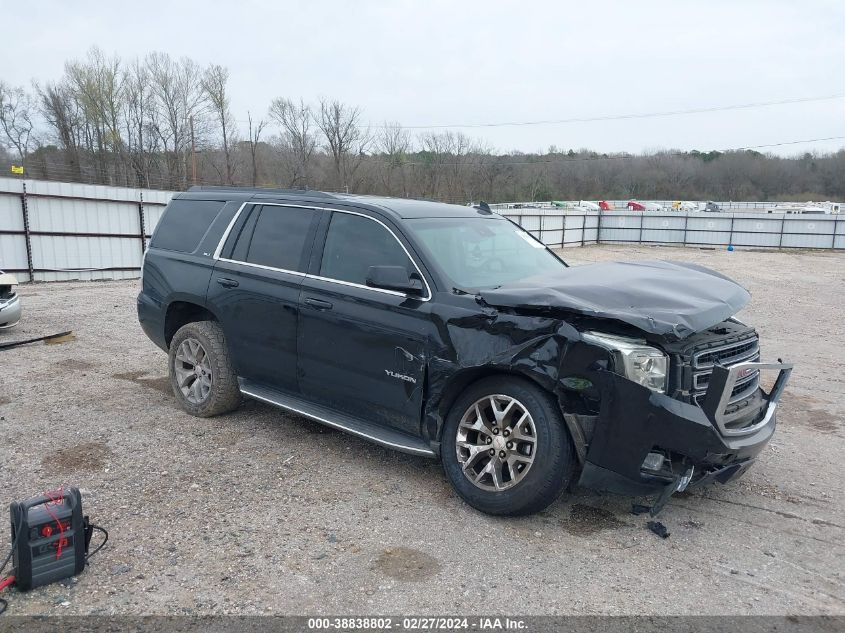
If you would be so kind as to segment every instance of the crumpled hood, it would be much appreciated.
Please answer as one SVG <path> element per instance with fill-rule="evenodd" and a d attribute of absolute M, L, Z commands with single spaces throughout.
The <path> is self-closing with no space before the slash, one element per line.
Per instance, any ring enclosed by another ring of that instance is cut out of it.
<path fill-rule="evenodd" d="M 614 319 L 630 324 L 646 332 L 661 335 L 673 335 L 681 339 L 712 326 L 734 315 L 748 303 L 750 295 L 745 288 L 721 274 L 701 266 L 679 262 L 650 260 L 633 262 L 613 262 L 571 267 L 553 276 L 534 277 L 479 293 L 480 299 L 491 307 L 551 312 L 558 308 L 594 317 Z"/>

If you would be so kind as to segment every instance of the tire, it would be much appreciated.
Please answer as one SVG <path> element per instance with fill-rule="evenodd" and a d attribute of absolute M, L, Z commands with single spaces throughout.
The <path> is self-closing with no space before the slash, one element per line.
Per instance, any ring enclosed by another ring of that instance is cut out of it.
<path fill-rule="evenodd" d="M 522 378 L 502 375 L 483 379 L 473 384 L 456 400 L 446 419 L 443 432 L 441 458 L 446 475 L 459 495 L 472 507 L 492 515 L 520 516 L 539 512 L 554 502 L 568 485 L 575 466 L 574 449 L 557 404 L 552 396 Z M 497 424 L 485 425 L 487 432 L 470 429 L 478 426 L 479 413 L 486 420 L 498 419 L 493 407 L 505 416 Z M 507 436 L 514 440 L 512 448 L 502 444 Z M 516 401 L 512 408 L 507 409 L 509 400 Z M 480 478 L 478 483 L 473 483 L 469 477 Z M 495 451 L 496 457 L 490 457 L 489 450 Z M 517 425 L 517 418 L 526 421 Z M 525 419 L 523 412 L 531 416 Z M 493 471 L 499 474 L 494 478 Z"/>
<path fill-rule="evenodd" d="M 236 375 L 231 364 L 222 328 L 219 323 L 212 321 L 199 321 L 186 324 L 178 330 L 171 341 L 169 355 L 169 372 L 171 387 L 181 407 L 190 414 L 199 417 L 209 417 L 229 412 L 237 408 L 242 400 Z M 191 350 L 196 350 L 192 361 L 190 354 Z M 184 386 L 188 388 L 187 395 L 183 390 Z M 183 385 L 179 386 L 181 377 Z M 198 344 L 203 353 L 199 352 Z"/>

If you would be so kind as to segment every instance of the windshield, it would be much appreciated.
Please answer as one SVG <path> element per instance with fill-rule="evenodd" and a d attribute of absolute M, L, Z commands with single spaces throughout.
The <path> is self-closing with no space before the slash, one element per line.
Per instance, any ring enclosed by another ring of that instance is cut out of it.
<path fill-rule="evenodd" d="M 486 217 L 426 218 L 406 220 L 408 226 L 457 289 L 468 291 L 496 287 L 533 276 L 559 273 L 566 267 L 564 263 L 520 227 L 499 216 Z"/>

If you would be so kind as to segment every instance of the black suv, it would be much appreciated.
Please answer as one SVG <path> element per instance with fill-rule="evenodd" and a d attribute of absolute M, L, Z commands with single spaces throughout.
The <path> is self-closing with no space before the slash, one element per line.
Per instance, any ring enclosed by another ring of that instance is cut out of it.
<path fill-rule="evenodd" d="M 448 478 L 467 503 L 488 513 L 513 515 L 537 512 L 551 503 L 570 482 L 628 494 L 659 494 L 653 513 L 678 489 L 738 477 L 767 443 L 775 428 L 775 408 L 792 366 L 760 362 L 756 330 L 731 317 L 749 301 L 747 290 L 715 272 L 687 264 L 652 261 L 570 267 L 529 233 L 485 206 L 465 207 L 429 202 L 300 191 L 194 188 L 173 198 L 159 223 L 145 257 L 138 313 L 144 332 L 169 355 L 170 383 L 183 409 L 196 416 L 212 416 L 233 410 L 246 395 L 401 451 L 441 459 Z M 762 370 L 778 372 L 768 392 L 761 387 Z"/>

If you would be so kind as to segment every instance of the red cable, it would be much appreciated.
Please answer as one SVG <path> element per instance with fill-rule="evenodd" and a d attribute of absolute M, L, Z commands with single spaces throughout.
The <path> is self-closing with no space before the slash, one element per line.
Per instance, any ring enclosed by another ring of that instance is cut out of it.
<path fill-rule="evenodd" d="M 9 586 L 15 582 L 15 576 L 11 575 L 10 575 L 0 581 L 0 591 L 4 589 Z"/>
<path fill-rule="evenodd" d="M 60 519 L 49 509 L 49 504 L 52 503 L 57 505 L 64 502 L 64 498 L 63 487 L 55 491 L 49 491 L 44 494 L 50 497 L 50 501 L 44 503 L 44 507 L 47 513 L 55 520 L 59 530 L 59 539 L 57 543 L 57 547 L 56 560 L 61 557 L 63 542 L 64 544 L 64 527 Z"/>

